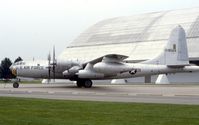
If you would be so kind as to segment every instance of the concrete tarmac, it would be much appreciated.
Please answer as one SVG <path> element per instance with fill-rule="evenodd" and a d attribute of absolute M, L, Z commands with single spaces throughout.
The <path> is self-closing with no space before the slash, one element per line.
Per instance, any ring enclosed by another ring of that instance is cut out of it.
<path fill-rule="evenodd" d="M 121 102 L 133 102 L 156 103 L 179 104 L 190 104 L 199 105 L 199 85 L 98 85 L 100 84 L 95 85 L 91 88 L 77 88 L 75 84 L 20 84 L 20 88 L 14 88 L 13 89 L 12 84 L 0 84 L 0 96 L 16 97 L 37 98 L 51 99 L 72 100 L 95 101 Z"/>

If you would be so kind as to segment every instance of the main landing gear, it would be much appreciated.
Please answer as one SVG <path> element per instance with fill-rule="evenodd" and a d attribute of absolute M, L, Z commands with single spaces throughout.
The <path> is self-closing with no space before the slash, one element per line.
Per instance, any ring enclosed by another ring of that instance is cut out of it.
<path fill-rule="evenodd" d="M 89 79 L 78 79 L 76 85 L 77 83 L 77 87 L 82 88 L 80 87 L 91 88 L 92 86 L 92 81 Z"/>

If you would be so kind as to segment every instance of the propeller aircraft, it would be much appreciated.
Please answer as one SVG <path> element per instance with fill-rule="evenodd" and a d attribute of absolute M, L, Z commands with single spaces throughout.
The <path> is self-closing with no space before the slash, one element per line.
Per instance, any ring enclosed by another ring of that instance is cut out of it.
<path fill-rule="evenodd" d="M 125 78 L 141 77 L 151 75 L 155 75 L 172 73 L 189 72 L 194 72 L 199 71 L 199 67 L 194 65 L 189 64 L 186 36 L 184 29 L 179 25 L 171 31 L 171 33 L 167 43 L 165 47 L 160 54 L 156 58 L 137 63 L 129 63 L 125 61 L 129 56 L 124 55 L 120 55 L 116 53 L 111 53 L 87 62 L 79 60 L 70 60 L 65 58 L 61 58 L 55 59 L 55 48 L 53 48 L 53 56 L 52 61 L 50 53 L 48 56 L 48 61 L 42 60 L 44 61 L 23 61 L 13 64 L 10 68 L 14 74 L 18 77 L 25 77 L 47 79 L 68 79 L 72 81 L 76 81 L 76 85 L 79 87 L 91 88 L 93 83 L 92 84 L 92 80 L 118 79 Z M 14 81 L 13 87 L 18 88 L 20 83 Z"/>

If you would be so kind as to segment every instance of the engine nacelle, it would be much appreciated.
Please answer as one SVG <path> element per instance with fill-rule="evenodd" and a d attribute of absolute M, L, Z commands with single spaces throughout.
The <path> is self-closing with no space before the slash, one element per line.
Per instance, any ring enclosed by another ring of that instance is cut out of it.
<path fill-rule="evenodd" d="M 127 65 L 128 64 L 118 63 L 108 63 L 100 62 L 96 64 L 93 66 L 93 69 L 97 72 L 103 73 L 106 74 L 113 74 L 126 72 L 130 71 L 134 69 L 133 66 Z"/>
<path fill-rule="evenodd" d="M 65 70 L 62 74 L 65 76 L 68 76 L 72 74 L 67 71 L 69 70 Z"/>
<path fill-rule="evenodd" d="M 79 66 L 74 66 L 70 68 L 71 69 L 65 70 L 62 74 L 65 76 L 70 76 L 75 74 L 76 73 L 81 69 L 83 69 Z"/>
<path fill-rule="evenodd" d="M 75 74 L 76 73 L 81 69 L 83 68 L 79 66 L 74 66 L 72 67 L 67 71 L 71 74 Z"/>
<path fill-rule="evenodd" d="M 75 74 L 78 75 L 79 78 L 92 78 L 90 79 L 94 78 L 92 79 L 99 78 L 104 78 L 104 74 L 100 73 L 96 73 L 91 71 L 85 70 L 79 70 L 79 72 Z"/>

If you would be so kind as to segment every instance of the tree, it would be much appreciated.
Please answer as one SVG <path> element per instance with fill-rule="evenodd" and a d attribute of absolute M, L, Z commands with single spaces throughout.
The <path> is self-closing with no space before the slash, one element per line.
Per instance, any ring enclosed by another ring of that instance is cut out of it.
<path fill-rule="evenodd" d="M 0 79 L 2 79 L 3 78 L 2 73 L 2 67 L 0 65 Z"/>
<path fill-rule="evenodd" d="M 23 60 L 20 56 L 16 59 L 15 59 L 14 63 L 21 61 L 23 61 Z"/>
<path fill-rule="evenodd" d="M 5 59 L 1 61 L 1 74 L 2 78 L 6 79 L 13 78 L 14 78 L 14 74 L 13 76 L 9 68 L 12 64 L 11 60 L 9 58 L 5 58 Z"/>

